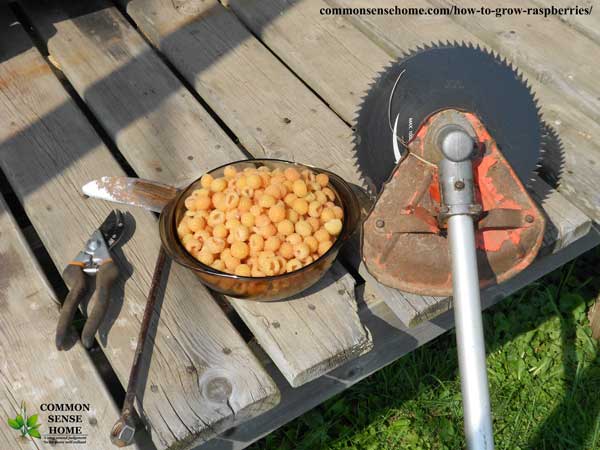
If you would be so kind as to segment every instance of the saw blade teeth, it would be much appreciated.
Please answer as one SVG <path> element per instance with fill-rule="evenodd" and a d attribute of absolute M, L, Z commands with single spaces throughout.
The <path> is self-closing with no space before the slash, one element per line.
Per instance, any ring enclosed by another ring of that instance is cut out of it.
<path fill-rule="evenodd" d="M 403 60 L 410 57 L 411 55 L 411 50 L 409 49 L 403 49 L 398 57 L 396 62 L 398 63 Z"/>
<path fill-rule="evenodd" d="M 427 50 L 430 50 L 436 48 L 437 45 L 436 44 L 434 41 L 431 41 L 426 44 L 427 48 Z"/>

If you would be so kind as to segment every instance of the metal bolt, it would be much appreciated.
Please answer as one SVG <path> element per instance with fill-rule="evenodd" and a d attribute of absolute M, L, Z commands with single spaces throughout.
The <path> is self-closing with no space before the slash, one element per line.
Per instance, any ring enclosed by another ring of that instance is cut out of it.
<path fill-rule="evenodd" d="M 382 219 L 377 219 L 375 225 L 378 228 L 384 228 L 385 224 L 385 221 Z"/>
<path fill-rule="evenodd" d="M 531 215 L 526 215 L 525 218 L 526 222 L 530 223 L 534 222 L 534 217 Z"/>
<path fill-rule="evenodd" d="M 465 183 L 461 180 L 459 180 L 454 183 L 455 190 L 461 190 L 465 188 Z"/>
<path fill-rule="evenodd" d="M 97 240 L 91 240 L 88 244 L 88 249 L 92 251 L 94 251 L 99 248 L 100 242 Z"/>

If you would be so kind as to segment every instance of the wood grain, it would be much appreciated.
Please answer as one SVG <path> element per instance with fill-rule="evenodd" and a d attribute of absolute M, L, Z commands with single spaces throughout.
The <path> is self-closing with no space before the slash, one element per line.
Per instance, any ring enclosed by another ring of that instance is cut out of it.
<path fill-rule="evenodd" d="M 291 2 L 284 0 L 229 0 L 228 4 L 235 13 L 252 31 L 306 83 L 314 90 L 348 123 L 353 121 L 361 100 L 372 81 L 373 76 L 387 65 L 389 57 L 383 50 L 365 38 L 363 34 L 349 23 L 341 16 L 327 16 L 318 14 L 320 9 L 330 5 L 321 0 L 302 0 Z"/>
<path fill-rule="evenodd" d="M 322 280 L 303 294 L 302 298 L 270 303 L 268 309 L 259 303 L 233 299 L 231 301 L 234 307 L 242 317 L 254 317 L 252 330 L 260 343 L 292 386 L 297 387 L 320 377 L 346 362 L 371 350 L 373 345 L 370 333 L 359 318 L 357 302 L 355 295 L 355 281 L 339 263 L 335 263 Z"/>
<path fill-rule="evenodd" d="M 556 16 L 556 18 L 600 45 L 600 30 L 597 11 L 600 6 L 597 0 L 586 0 L 582 1 L 572 0 L 557 0 L 551 4 L 558 8 L 573 8 L 577 6 L 581 8 L 596 8 L 594 13 L 594 9 L 591 9 L 592 13 L 588 15 L 582 14 L 568 14 Z M 547 4 L 540 0 L 533 0 L 536 6 L 548 8 Z"/>
<path fill-rule="evenodd" d="M 36 2 L 27 2 L 26 10 L 48 43 L 49 51 L 73 85 L 117 144 L 119 149 L 139 176 L 177 185 L 184 180 L 197 178 L 206 170 L 234 160 L 245 159 L 244 153 L 228 138 L 117 10 L 102 1 L 94 0 L 94 12 L 79 15 L 66 9 L 50 9 Z M 339 280 L 330 274 L 314 289 L 291 302 L 271 303 L 251 303 L 230 299 L 233 306 L 294 386 L 309 381 L 371 348 L 370 336 L 358 319 L 355 299 L 346 294 L 348 285 L 355 286 L 351 276 L 339 266 Z M 305 311 L 313 311 L 310 325 L 306 326 Z M 282 326 L 273 334 L 271 323 L 278 323 Z M 320 305 L 313 310 L 309 310 L 309 305 Z"/>
<path fill-rule="evenodd" d="M 260 43 L 236 17 L 216 0 L 187 2 L 188 9 L 177 9 L 171 0 L 133 0 L 121 2 L 140 29 L 150 40 L 173 64 L 238 138 L 243 147 L 255 157 L 283 158 L 328 169 L 352 182 L 359 182 L 357 171 L 348 161 L 352 154 L 351 131 L 334 113 Z"/>
<path fill-rule="evenodd" d="M 61 269 L 77 253 L 90 234 L 109 213 L 111 205 L 93 200 L 85 201 L 78 192 L 83 183 L 104 174 L 122 175 L 122 170 L 50 70 L 21 27 L 4 9 L 0 15 L 0 40 L 22 50 L 1 58 L 0 73 L 0 164 L 56 266 Z M 144 355 L 141 389 L 138 394 L 156 448 L 185 448 L 270 408 L 279 401 L 278 390 L 208 292 L 190 272 L 173 265 L 151 326 L 149 351 Z M 126 386 L 153 266 L 160 246 L 155 216 L 133 207 L 128 213 L 129 227 L 135 225 L 135 234 L 112 253 L 124 277 L 117 284 L 109 313 L 97 336 L 122 384 Z"/>
<path fill-rule="evenodd" d="M 535 176 L 530 191 L 532 196 L 538 203 L 546 214 L 548 219 L 542 248 L 539 253 L 554 253 L 564 248 L 584 236 L 588 233 L 592 225 L 592 220 L 566 199 L 557 191 L 553 189 L 537 176 Z"/>
<path fill-rule="evenodd" d="M 29 415 L 39 414 L 38 423 L 42 424 L 39 430 L 42 435 L 48 433 L 48 413 L 39 408 L 44 403 L 88 404 L 91 411 L 82 413 L 82 433 L 87 435 L 86 444 L 69 445 L 72 449 L 95 448 L 110 448 L 109 433 L 119 414 L 116 406 L 86 351 L 79 342 L 67 352 L 59 352 L 54 345 L 54 335 L 58 318 L 58 301 L 1 196 L 0 197 L 0 305 L 0 411 L 3 421 L 0 431 L 0 448 L 16 449 L 51 448 L 37 440 L 35 445 L 28 439 L 20 437 L 20 432 L 5 426 L 6 418 L 13 418 L 19 413 L 21 402 L 25 402 Z"/>
<path fill-rule="evenodd" d="M 33 0 L 22 2 L 23 8 L 47 45 L 49 54 L 130 163 L 140 176 L 177 186 L 184 186 L 208 170 L 234 160 L 245 159 L 244 155 L 214 120 L 114 6 L 103 0 L 94 0 L 87 2 L 54 2 L 53 6 Z"/>
<path fill-rule="evenodd" d="M 214 2 L 208 2 L 199 10 L 192 10 L 185 14 L 178 13 L 169 2 L 154 0 L 135 0 L 126 4 L 128 12 L 151 41 L 162 51 L 236 134 L 251 153 L 257 156 L 264 155 L 266 149 L 269 156 L 307 162 L 332 170 L 351 182 L 360 183 L 352 158 L 351 129 L 307 89 L 250 34 L 231 13 Z M 280 347 L 265 343 L 265 337 L 274 336 L 267 320 L 260 322 L 246 319 L 256 336 L 263 336 L 260 342 L 274 359 L 281 362 Z M 292 384 L 318 376 L 314 362 L 305 368 L 306 374 L 301 371 L 287 376 Z M 395 290 L 379 285 L 382 298 L 391 299 L 400 296 Z M 349 356 L 365 350 L 364 334 L 360 333 L 354 349 Z M 323 361 L 335 361 L 322 346 L 317 354 Z M 291 360 L 284 372 L 306 359 L 307 355 L 297 355 L 296 362 Z M 243 309 L 239 308 L 239 302 L 232 303 L 244 317 L 253 318 Z M 351 311 L 344 300 L 340 306 L 340 311 Z M 357 324 L 356 316 L 350 316 L 346 323 Z M 281 117 L 291 118 L 289 123 L 282 125 Z M 293 334 L 288 342 L 294 344 L 298 338 Z M 305 305 L 314 304 L 313 300 L 307 300 Z M 285 348 L 300 348 L 296 344 Z M 324 137 L 335 145 L 324 142 Z"/>

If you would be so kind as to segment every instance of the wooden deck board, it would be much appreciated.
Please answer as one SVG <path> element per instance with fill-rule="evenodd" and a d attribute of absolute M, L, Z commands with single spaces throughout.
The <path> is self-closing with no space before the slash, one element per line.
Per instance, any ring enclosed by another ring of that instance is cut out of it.
<path fill-rule="evenodd" d="M 93 0 L 85 3 L 64 1 L 50 5 L 33 0 L 22 2 L 24 10 L 46 44 L 51 58 L 83 99 L 128 161 L 140 176 L 179 186 L 187 184 L 208 170 L 233 160 L 244 159 L 244 155 L 223 130 L 165 65 L 159 57 L 113 5 L 104 0 Z"/>
<path fill-rule="evenodd" d="M 372 80 L 374 75 L 389 62 L 389 55 L 343 18 L 317 15 L 318 11 L 328 4 L 321 0 L 299 0 L 290 7 L 286 0 L 230 0 L 231 8 L 261 39 L 273 51 L 347 121 L 352 121 L 359 104 L 362 91 Z M 449 298 L 420 296 L 391 289 L 379 284 L 367 271 L 357 256 L 359 251 L 356 245 L 345 252 L 366 282 L 365 291 L 374 297 L 382 299 L 409 325 L 434 317 L 452 306 Z M 544 251 L 558 250 L 573 240 L 586 234 L 592 224 L 588 218 L 538 178 L 535 184 L 537 199 L 546 210 L 551 222 L 547 232 Z M 355 96 L 349 95 L 349 90 L 360 94 Z"/>
<path fill-rule="evenodd" d="M 557 16 L 557 19 L 565 23 L 569 26 L 583 34 L 597 43 L 600 44 L 600 30 L 598 16 L 597 12 L 587 15 L 569 15 Z M 552 4 L 558 8 L 563 7 L 573 7 L 577 6 L 582 7 L 587 7 L 594 6 L 598 9 L 598 4 L 596 0 L 586 0 L 582 2 L 577 0 L 555 0 Z M 540 7 L 548 7 L 547 3 L 546 3 L 541 0 L 533 0 L 536 5 Z"/>
<path fill-rule="evenodd" d="M 550 147 L 548 153 L 542 162 L 544 168 L 555 176 L 560 176 L 558 190 L 567 199 L 594 220 L 600 220 L 600 198 L 597 193 L 600 189 L 600 179 L 597 166 L 600 160 L 600 148 L 594 137 L 600 135 L 600 125 L 570 103 L 565 101 L 564 94 L 545 85 L 537 79 L 537 74 L 528 72 L 526 67 L 520 67 L 539 98 L 544 120 L 559 134 L 560 142 Z M 423 16 L 405 17 L 399 21 L 394 16 L 350 16 L 346 18 L 395 58 L 407 51 L 431 42 L 462 41 L 476 43 L 496 49 L 494 43 L 483 40 L 467 29 L 445 16 Z M 327 0 L 328 4 L 347 7 L 374 6 L 369 0 Z M 425 0 L 415 0 L 413 7 L 431 7 L 435 5 Z M 505 18 L 497 23 L 506 28 L 509 21 Z M 562 147 L 562 153 L 557 147 Z"/>
<path fill-rule="evenodd" d="M 281 125 L 275 117 L 268 124 L 261 121 L 264 111 L 258 109 L 253 100 L 258 91 L 272 101 L 267 113 L 271 113 L 282 104 L 292 100 L 296 111 L 283 113 L 288 117 L 295 117 L 302 113 L 301 109 L 308 101 L 311 111 L 321 110 L 324 105 L 303 86 L 244 29 L 230 12 L 214 4 L 209 5 L 202 15 L 197 11 L 193 12 L 201 18 L 194 20 L 194 14 L 190 14 L 187 20 L 172 14 L 172 5 L 146 0 L 134 1 L 127 4 L 128 11 L 139 26 L 165 54 L 234 131 L 239 134 L 254 129 L 269 133 L 278 133 Z M 305 132 L 329 133 L 337 145 L 328 152 L 318 150 L 326 144 L 321 139 L 312 141 L 308 148 L 292 131 L 285 141 L 269 141 L 270 146 L 274 146 L 273 156 L 308 162 L 318 165 L 312 156 L 316 152 L 322 153 L 318 159 L 327 158 L 329 162 L 326 167 L 344 176 L 352 182 L 361 183 L 356 174 L 352 154 L 352 144 L 346 136 L 350 136 L 352 129 L 331 113 L 325 118 L 311 114 L 301 118 Z M 218 34 L 219 29 L 228 31 L 234 38 L 242 34 L 244 44 L 235 49 L 237 59 L 230 61 L 222 54 L 214 71 L 220 71 L 221 77 L 208 73 L 214 70 L 209 68 L 197 74 L 190 72 L 189 61 L 192 55 L 201 55 L 215 46 L 223 51 L 234 46 L 234 41 L 224 46 L 221 39 L 231 39 Z M 339 54 L 348 55 L 348 49 L 340 47 L 341 42 L 331 37 L 333 31 L 314 30 L 313 25 L 305 16 L 301 24 L 310 36 L 320 36 L 319 42 L 322 46 L 326 42 L 333 62 L 341 64 L 334 73 L 351 72 L 357 61 L 351 56 L 339 61 Z M 360 97 L 361 86 L 366 87 L 370 79 L 364 72 L 353 87 L 358 93 L 349 104 L 344 99 L 347 90 L 340 91 L 341 84 L 332 79 L 327 80 L 332 89 L 328 92 L 336 98 L 325 98 L 331 104 L 338 103 L 340 115 L 347 120 L 351 120 L 353 108 L 351 104 Z M 348 26 L 347 37 L 356 40 L 356 45 L 373 54 L 383 64 L 387 57 L 379 48 L 371 43 L 358 31 Z M 268 15 L 283 18 L 285 27 L 300 19 L 294 16 L 298 3 L 293 3 L 288 11 L 289 3 L 268 3 L 279 7 Z M 404 301 L 407 297 L 395 290 L 378 284 L 376 290 L 382 298 L 395 303 Z M 320 92 L 319 78 L 326 72 L 317 62 L 312 68 L 315 73 L 313 88 Z M 304 46 L 297 50 L 298 54 L 309 57 L 317 52 L 320 46 L 314 45 L 308 48 L 309 55 L 304 54 Z M 236 117 L 241 109 L 246 109 L 244 126 L 237 127 Z M 414 296 L 418 305 L 433 303 L 433 298 Z M 363 265 L 357 262 L 360 274 L 373 282 L 364 269 Z M 346 253 L 358 254 L 357 241 Z M 291 60 L 287 63 L 294 69 L 300 64 L 300 60 Z M 201 41 L 188 39 L 189 35 L 204 37 Z M 241 82 L 245 90 L 245 94 L 232 95 L 239 92 Z M 219 92 L 221 97 L 211 99 L 212 92 Z M 245 67 L 244 73 L 239 73 L 238 67 Z M 336 65 L 329 62 L 327 67 L 331 69 Z M 269 80 L 279 80 L 274 86 Z M 284 19 L 292 13 L 292 20 Z M 312 7 L 322 4 L 312 2 Z M 163 30 L 168 26 L 169 34 Z M 176 28 L 177 23 L 181 25 L 181 29 Z M 291 40 L 291 34 L 284 37 Z M 256 152 L 251 146 L 249 152 Z"/>
<path fill-rule="evenodd" d="M 121 152 L 139 176 L 177 185 L 200 176 L 205 170 L 228 162 L 245 158 L 244 154 L 229 138 L 174 76 L 150 47 L 115 8 L 102 1 L 96 0 L 82 11 L 45 7 L 37 2 L 27 2 L 25 9 L 47 43 L 50 54 L 116 143 Z M 354 280 L 342 267 L 338 265 L 339 278 L 330 274 L 310 293 L 303 294 L 293 301 L 274 304 L 256 303 L 230 299 L 233 306 L 266 350 L 278 364 L 292 385 L 296 386 L 321 375 L 371 348 L 370 336 L 358 319 L 355 299 L 346 292 L 353 292 Z M 305 319 L 308 310 L 312 318 L 309 323 Z M 274 323 L 281 325 L 276 329 L 272 328 Z"/>
<path fill-rule="evenodd" d="M 346 362 L 370 351 L 373 345 L 370 332 L 360 319 L 355 291 L 355 280 L 339 263 L 335 263 L 322 280 L 302 294 L 302 301 L 296 298 L 282 302 L 271 303 L 269 309 L 259 303 L 240 300 L 232 300 L 234 307 L 243 317 L 251 317 L 255 318 L 252 330 L 259 342 L 285 376 L 292 387 L 297 387 L 322 376 Z M 344 353 L 339 349 L 346 349 Z"/>
<path fill-rule="evenodd" d="M 176 8 L 171 0 L 134 0 L 121 2 L 142 32 L 163 53 L 232 131 L 245 149 L 255 157 L 281 158 L 307 163 L 330 170 L 352 182 L 360 182 L 356 169 L 346 163 L 350 153 L 352 136 L 350 130 L 335 114 L 260 43 L 239 21 L 232 12 L 226 9 L 216 0 L 189 3 L 188 7 Z"/>
<path fill-rule="evenodd" d="M 4 201 L 0 195 L 0 329 L 0 412 L 4 422 L 0 428 L 0 449 L 20 449 L 51 448 L 37 440 L 34 445 L 30 439 L 20 438 L 20 433 L 5 426 L 6 418 L 13 418 L 19 413 L 21 401 L 25 402 L 29 415 L 39 413 L 40 434 L 48 434 L 48 413 L 40 410 L 40 404 L 57 402 L 89 404 L 90 411 L 82 413 L 82 433 L 87 435 L 86 444 L 68 445 L 72 449 L 108 448 L 110 444 L 109 433 L 119 413 L 107 389 L 82 345 L 78 343 L 68 352 L 57 352 L 52 338 L 58 319 L 58 303 L 51 288 Z"/>
<path fill-rule="evenodd" d="M 9 53 L 0 66 L 0 164 L 56 266 L 61 269 L 77 254 L 93 229 L 99 225 L 110 210 L 110 205 L 96 201 L 84 201 L 79 192 L 82 183 L 103 174 L 119 175 L 123 172 L 61 85 L 36 49 L 32 48 L 28 37 L 19 24 L 8 25 L 15 20 L 4 8 L 0 16 L 0 42 L 7 42 L 22 52 Z M 189 271 L 172 265 L 167 286 L 157 308 L 161 316 L 152 323 L 152 353 L 146 352 L 142 372 L 144 389 L 140 394 L 154 444 L 161 449 L 177 445 L 181 448 L 202 441 L 217 432 L 270 409 L 279 399 L 278 390 L 209 293 Z M 156 219 L 149 213 L 133 208 L 128 212 L 135 223 L 135 234 L 113 254 L 123 274 L 116 288 L 108 318 L 102 325 L 98 338 L 112 366 L 122 383 L 126 386 L 140 322 L 159 246 Z"/>
<path fill-rule="evenodd" d="M 306 83 L 314 90 L 348 123 L 353 122 L 359 105 L 375 74 L 384 68 L 389 62 L 389 56 L 381 49 L 365 38 L 363 34 L 341 17 L 319 15 L 319 10 L 328 5 L 321 0 L 302 0 L 291 2 L 284 0 L 228 0 L 229 5 L 239 18 L 280 58 Z"/>

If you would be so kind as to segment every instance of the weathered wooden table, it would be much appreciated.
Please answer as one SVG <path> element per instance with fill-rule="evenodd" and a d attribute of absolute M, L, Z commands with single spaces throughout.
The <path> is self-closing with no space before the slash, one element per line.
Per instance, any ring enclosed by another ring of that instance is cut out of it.
<path fill-rule="evenodd" d="M 598 16 L 541 19 L 537 17 L 357 16 L 321 16 L 320 8 L 385 4 L 363 0 L 230 0 L 225 6 L 214 0 L 138 0 L 40 3 L 34 0 L 0 8 L 0 368 L 0 449 L 34 448 L 3 423 L 17 413 L 21 400 L 40 413 L 43 434 L 49 414 L 39 409 L 47 403 L 90 404 L 81 424 L 88 443 L 68 448 L 109 449 L 109 436 L 127 380 L 159 242 L 155 216 L 138 209 L 129 209 L 137 229 L 116 254 L 122 276 L 112 308 L 97 337 L 99 347 L 90 353 L 78 344 L 68 352 L 56 352 L 52 338 L 65 286 L 58 275 L 113 206 L 81 197 L 80 185 L 101 175 L 129 174 L 180 185 L 225 162 L 254 156 L 290 159 L 324 167 L 360 184 L 352 159 L 352 120 L 363 93 L 374 75 L 403 51 L 431 41 L 471 41 L 497 50 L 517 64 L 537 92 L 548 129 L 558 139 L 549 148 L 536 194 L 550 221 L 543 249 L 533 266 L 505 284 L 484 291 L 486 307 L 600 242 L 592 221 L 600 219 L 600 145 L 600 94 L 595 73 L 600 56 Z M 138 448 L 241 448 L 452 327 L 451 299 L 409 295 L 379 285 L 363 268 L 352 244 L 321 283 L 293 301 L 265 304 L 221 298 L 204 288 L 190 272 L 173 265 L 152 326 L 152 347 L 144 356 L 142 410 L 149 432 L 139 433 Z M 414 0 L 410 7 L 448 6 L 447 0 Z M 113 370 L 118 383 L 106 382 Z M 523 4 L 509 0 L 503 6 Z M 464 7 L 478 2 L 465 0 Z"/>

